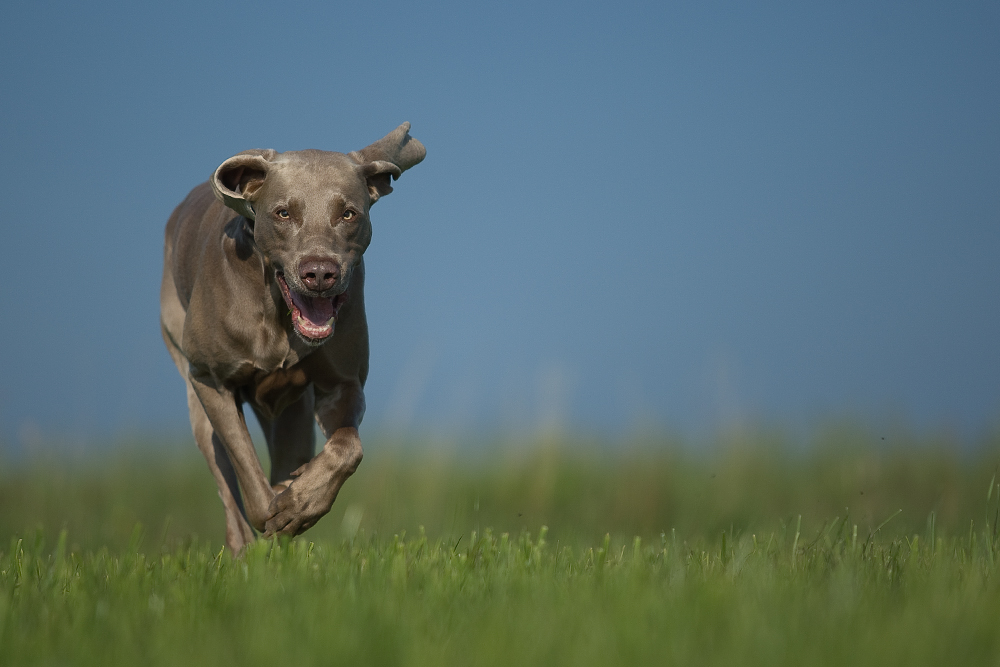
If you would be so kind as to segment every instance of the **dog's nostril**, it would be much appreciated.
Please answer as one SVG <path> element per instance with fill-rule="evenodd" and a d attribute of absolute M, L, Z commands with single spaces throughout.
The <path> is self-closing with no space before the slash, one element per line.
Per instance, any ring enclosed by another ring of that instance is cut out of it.
<path fill-rule="evenodd" d="M 299 276 L 303 283 L 308 289 L 316 291 L 324 291 L 332 288 L 339 278 L 339 266 L 332 258 L 308 258 L 299 265 Z"/>

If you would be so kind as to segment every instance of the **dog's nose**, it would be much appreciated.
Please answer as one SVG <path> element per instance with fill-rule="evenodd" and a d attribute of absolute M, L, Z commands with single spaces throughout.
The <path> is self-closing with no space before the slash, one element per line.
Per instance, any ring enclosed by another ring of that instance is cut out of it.
<path fill-rule="evenodd" d="M 340 271 L 338 263 L 330 258 L 306 258 L 299 264 L 299 276 L 303 284 L 312 291 L 322 292 L 333 286 L 339 277 Z"/>

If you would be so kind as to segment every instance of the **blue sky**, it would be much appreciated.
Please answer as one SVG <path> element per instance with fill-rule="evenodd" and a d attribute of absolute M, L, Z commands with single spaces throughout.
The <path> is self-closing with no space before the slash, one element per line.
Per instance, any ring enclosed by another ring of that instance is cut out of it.
<path fill-rule="evenodd" d="M 225 159 L 246 148 L 354 150 L 408 121 L 429 153 L 373 210 L 374 240 L 366 256 L 372 355 L 366 426 L 415 431 L 526 431 L 549 427 L 616 432 L 642 426 L 700 434 L 747 420 L 804 425 L 846 416 L 977 435 L 1000 424 L 1000 8 L 996 3 L 537 3 L 377 3 L 94 3 L 77 7 L 37 1 L 0 9 L 0 143 L 6 277 L 0 295 L 0 442 L 14 443 L 33 432 L 90 436 L 126 431 L 183 432 L 187 425 L 183 386 L 159 338 L 158 305 L 163 226 L 173 207 Z"/>

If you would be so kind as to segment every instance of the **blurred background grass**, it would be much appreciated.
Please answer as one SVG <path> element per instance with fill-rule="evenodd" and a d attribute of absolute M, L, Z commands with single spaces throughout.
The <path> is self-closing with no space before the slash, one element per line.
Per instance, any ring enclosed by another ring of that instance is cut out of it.
<path fill-rule="evenodd" d="M 609 532 L 614 540 L 650 539 L 672 530 L 687 538 L 779 530 L 802 516 L 803 533 L 847 512 L 862 535 L 899 510 L 903 510 L 883 531 L 896 536 L 924 532 L 933 513 L 939 534 L 959 534 L 988 521 L 985 494 L 1000 465 L 1000 438 L 995 434 L 972 444 L 946 436 L 897 432 L 884 436 L 854 423 L 817 428 L 809 437 L 791 438 L 779 429 L 758 428 L 733 431 L 696 447 L 667 436 L 637 436 L 615 443 L 587 437 L 552 436 L 472 444 L 453 441 L 447 449 L 430 442 L 368 436 L 364 463 L 342 491 L 330 514 L 304 536 L 311 541 L 338 541 L 362 535 L 415 534 L 422 525 L 430 537 L 454 540 L 485 528 L 516 534 L 549 526 L 549 541 L 572 545 L 593 545 Z M 138 522 L 143 526 L 143 551 L 172 550 L 193 542 L 222 546 L 224 533 L 222 510 L 211 477 L 193 442 L 151 443 L 133 437 L 95 452 L 40 445 L 21 456 L 0 458 L 0 544 L 32 532 L 52 545 L 62 528 L 68 530 L 70 549 L 125 549 Z"/>

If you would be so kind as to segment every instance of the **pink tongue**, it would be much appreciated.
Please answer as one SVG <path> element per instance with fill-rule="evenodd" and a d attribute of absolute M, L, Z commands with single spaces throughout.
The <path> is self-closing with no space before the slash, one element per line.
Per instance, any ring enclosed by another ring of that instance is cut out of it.
<path fill-rule="evenodd" d="M 290 290 L 291 298 L 305 319 L 317 326 L 324 326 L 334 315 L 333 298 L 309 297 Z"/>

